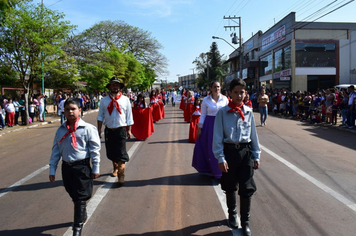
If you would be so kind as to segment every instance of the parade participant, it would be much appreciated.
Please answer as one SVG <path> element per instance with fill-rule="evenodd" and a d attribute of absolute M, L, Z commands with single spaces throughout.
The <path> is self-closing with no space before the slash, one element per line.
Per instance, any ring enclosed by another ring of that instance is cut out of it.
<path fill-rule="evenodd" d="M 215 81 L 210 84 L 211 94 L 204 98 L 202 102 L 201 109 L 201 116 L 198 125 L 197 138 L 196 143 L 194 149 L 192 165 L 199 173 L 211 175 L 217 179 L 221 179 L 221 172 L 218 167 L 218 163 L 214 156 L 212 151 L 213 133 L 213 127 L 216 114 L 220 108 L 226 106 L 228 103 L 228 98 L 220 93 L 220 83 Z"/>
<path fill-rule="evenodd" d="M 193 91 L 188 91 L 187 96 L 186 103 L 185 107 L 186 105 L 184 112 L 184 121 L 188 123 L 189 123 L 191 119 L 191 115 L 194 110 L 194 95 Z"/>
<path fill-rule="evenodd" d="M 185 88 L 183 88 L 181 92 L 181 99 L 180 106 L 179 108 L 184 111 L 185 109 L 185 104 L 187 97 L 187 92 Z"/>
<path fill-rule="evenodd" d="M 102 125 L 105 124 L 105 145 L 107 158 L 113 162 L 114 172 L 111 174 L 118 177 L 118 182 L 120 185 L 124 184 L 125 168 L 125 163 L 129 161 L 129 157 L 126 150 L 126 140 L 131 138 L 131 126 L 134 122 L 133 121 L 131 104 L 129 98 L 125 96 L 122 96 L 121 89 L 123 89 L 124 85 L 120 80 L 115 77 L 112 77 L 106 87 L 109 89 L 109 93 L 101 101 L 97 118 L 98 131 L 101 139 L 101 133 Z"/>
<path fill-rule="evenodd" d="M 101 142 L 96 127 L 84 121 L 79 117 L 80 111 L 80 105 L 78 100 L 73 98 L 68 98 L 64 104 L 67 121 L 59 127 L 55 135 L 49 166 L 50 166 L 49 177 L 50 182 L 55 182 L 55 175 L 59 160 L 62 158 L 62 173 L 63 185 L 74 203 L 74 213 L 73 236 L 80 236 L 84 224 L 87 218 L 86 207 L 86 201 L 91 198 L 93 190 L 93 179 L 99 178 L 100 154 Z M 92 163 L 92 168 L 90 165 L 90 158 Z"/>
<path fill-rule="evenodd" d="M 249 226 L 251 198 L 256 190 L 256 185 L 253 178 L 254 170 L 258 169 L 260 162 L 260 148 L 253 114 L 253 110 L 242 102 L 246 94 L 246 83 L 240 79 L 235 79 L 231 81 L 229 91 L 232 101 L 226 106 L 220 109 L 217 113 L 214 125 L 213 151 L 215 156 L 219 163 L 219 168 L 222 172 L 221 183 L 221 188 L 226 194 L 226 199 L 228 210 L 230 227 L 234 228 L 238 228 L 237 217 L 237 205 L 236 192 L 238 187 L 238 194 L 240 197 L 240 217 L 243 235 L 248 236 L 252 235 Z"/>
<path fill-rule="evenodd" d="M 159 104 L 162 118 L 166 117 L 165 116 L 165 110 L 164 106 L 166 105 L 162 102 L 162 96 L 160 92 L 159 93 L 159 89 L 156 89 L 156 96 L 158 103 Z"/>
<path fill-rule="evenodd" d="M 146 107 L 144 95 L 140 94 L 137 96 L 137 100 L 134 102 L 134 106 L 132 109 L 134 123 L 132 127 L 132 133 L 136 138 L 138 140 L 144 140 L 151 136 L 154 131 L 154 128 L 152 114 L 151 109 Z"/>
<path fill-rule="evenodd" d="M 162 119 L 162 114 L 160 110 L 160 107 L 158 103 L 158 99 L 156 97 L 156 92 L 153 90 L 152 89 L 150 96 L 150 104 L 152 112 L 153 121 L 154 123 Z"/>
<path fill-rule="evenodd" d="M 166 104 L 166 93 L 164 88 L 163 87 L 161 92 L 162 100 L 162 101 L 165 106 Z"/>
<path fill-rule="evenodd" d="M 191 116 L 189 134 L 189 142 L 191 143 L 195 143 L 197 138 L 197 133 L 198 127 L 197 125 L 199 122 L 201 114 L 200 103 L 200 98 L 198 97 L 196 97 L 194 101 L 194 109 Z"/>
<path fill-rule="evenodd" d="M 249 94 L 247 93 L 243 101 L 244 104 L 252 108 L 253 108 L 252 105 L 252 103 L 250 99 L 249 98 Z"/>
<path fill-rule="evenodd" d="M 266 121 L 268 114 L 268 109 L 267 104 L 269 103 L 269 99 L 268 95 L 265 94 L 265 90 L 263 89 L 262 89 L 260 94 L 257 100 L 258 105 L 259 103 L 259 108 L 260 116 L 261 126 L 265 125 L 266 127 Z"/>

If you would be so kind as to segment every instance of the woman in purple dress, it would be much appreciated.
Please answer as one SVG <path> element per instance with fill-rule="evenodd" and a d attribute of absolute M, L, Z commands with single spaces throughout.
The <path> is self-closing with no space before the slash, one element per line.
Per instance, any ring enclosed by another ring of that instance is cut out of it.
<path fill-rule="evenodd" d="M 218 166 L 218 162 L 213 153 L 212 150 L 213 132 L 215 117 L 219 109 L 227 105 L 228 105 L 228 98 L 220 93 L 220 83 L 215 81 L 210 84 L 211 94 L 204 98 L 201 107 L 201 116 L 198 125 L 197 138 L 196 143 L 194 149 L 192 165 L 199 173 L 204 174 L 210 175 L 217 179 L 220 179 L 222 174 Z"/>

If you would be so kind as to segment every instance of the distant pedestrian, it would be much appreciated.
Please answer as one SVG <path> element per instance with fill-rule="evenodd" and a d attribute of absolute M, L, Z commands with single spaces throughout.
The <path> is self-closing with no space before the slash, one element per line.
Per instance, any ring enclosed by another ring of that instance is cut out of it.
<path fill-rule="evenodd" d="M 171 98 L 172 106 L 175 107 L 175 105 L 177 98 L 177 94 L 175 90 L 173 89 L 171 93 Z"/>
<path fill-rule="evenodd" d="M 15 107 L 13 103 L 13 100 L 10 98 L 5 105 L 6 116 L 6 120 L 8 127 L 13 127 L 15 122 Z"/>
<path fill-rule="evenodd" d="M 80 111 L 80 105 L 77 99 L 71 98 L 66 100 L 64 105 L 67 122 L 62 124 L 57 131 L 53 143 L 52 152 L 50 160 L 50 167 L 49 178 L 50 182 L 55 182 L 55 175 L 59 160 L 62 158 L 62 173 L 63 185 L 74 203 L 74 213 L 73 236 L 80 236 L 83 226 L 87 219 L 86 202 L 91 198 L 93 190 L 93 180 L 99 177 L 100 150 L 101 144 L 99 136 L 96 127 L 84 121 L 79 117 Z M 91 159 L 92 168 L 90 164 Z"/>
<path fill-rule="evenodd" d="M 234 228 L 238 228 L 237 217 L 237 203 L 236 194 L 237 190 L 240 197 L 240 218 L 242 230 L 244 236 L 250 236 L 251 232 L 249 225 L 251 200 L 252 196 L 256 190 L 256 185 L 253 178 L 254 170 L 258 169 L 260 164 L 260 154 L 261 152 L 256 130 L 253 110 L 242 102 L 246 94 L 246 83 L 240 79 L 231 80 L 229 92 L 232 99 L 227 106 L 220 109 L 217 113 L 214 126 L 213 152 L 219 163 L 219 168 L 222 172 L 221 183 L 222 190 L 225 191 L 228 210 L 230 227 Z"/>
<path fill-rule="evenodd" d="M 201 101 L 199 97 L 196 97 L 194 101 L 194 108 L 192 111 L 190 122 L 189 135 L 189 140 L 187 140 L 191 143 L 195 143 L 197 138 L 198 125 L 200 118 L 201 114 L 200 101 Z"/>
<path fill-rule="evenodd" d="M 266 126 L 266 121 L 268 114 L 268 107 L 269 99 L 268 95 L 265 94 L 265 90 L 263 89 L 262 89 L 260 94 L 257 100 L 257 102 L 259 105 L 260 118 L 261 126 Z M 277 106 L 275 103 L 276 109 L 277 111 Z"/>
<path fill-rule="evenodd" d="M 59 111 L 61 115 L 60 114 L 61 118 L 61 124 L 63 124 L 66 120 L 64 109 L 64 105 L 67 98 L 67 95 L 65 94 L 63 94 L 63 98 L 59 104 L 58 107 L 58 111 Z"/>

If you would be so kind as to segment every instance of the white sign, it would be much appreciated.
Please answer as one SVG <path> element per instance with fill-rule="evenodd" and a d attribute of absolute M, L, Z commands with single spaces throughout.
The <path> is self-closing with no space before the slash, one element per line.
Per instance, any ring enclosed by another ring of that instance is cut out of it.
<path fill-rule="evenodd" d="M 267 36 L 262 39 L 262 51 L 263 51 L 268 48 L 278 43 L 279 42 L 283 41 L 285 38 L 285 25 L 282 25 L 282 26 L 271 34 Z"/>

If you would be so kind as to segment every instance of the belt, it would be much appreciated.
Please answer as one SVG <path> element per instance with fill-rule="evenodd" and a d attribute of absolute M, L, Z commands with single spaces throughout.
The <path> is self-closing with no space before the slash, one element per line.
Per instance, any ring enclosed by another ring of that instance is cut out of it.
<path fill-rule="evenodd" d="M 91 158 L 87 158 L 85 159 L 73 162 L 69 162 L 63 161 L 62 160 L 63 164 L 70 166 L 72 166 L 82 164 L 87 164 L 89 163 L 89 159 Z"/>
<path fill-rule="evenodd" d="M 113 130 L 117 130 L 125 128 L 126 126 L 119 127 L 115 128 L 109 128 L 106 126 L 107 129 Z"/>
<path fill-rule="evenodd" d="M 239 149 L 247 147 L 251 147 L 250 146 L 251 143 L 236 143 L 238 144 L 234 143 L 224 143 L 224 148 L 230 148 Z"/>

